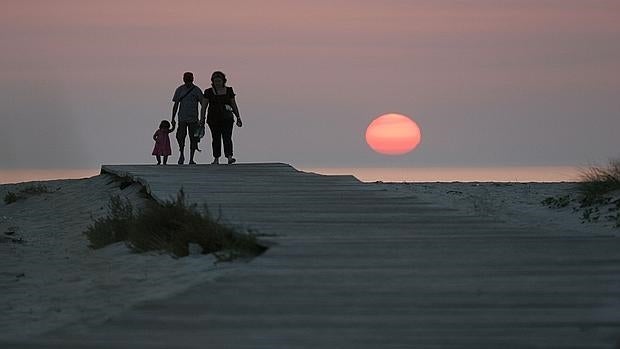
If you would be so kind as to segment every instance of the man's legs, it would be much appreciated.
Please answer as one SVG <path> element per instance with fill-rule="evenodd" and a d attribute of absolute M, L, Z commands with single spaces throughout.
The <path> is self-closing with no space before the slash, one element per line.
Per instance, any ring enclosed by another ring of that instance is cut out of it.
<path fill-rule="evenodd" d="M 198 125 L 197 121 L 192 123 L 188 123 L 188 128 L 190 143 L 190 160 L 189 164 L 195 164 L 194 158 L 195 152 L 198 147 L 198 140 L 199 140 L 195 135 L 199 125 Z"/>
<path fill-rule="evenodd" d="M 188 123 L 179 121 L 177 130 L 176 134 L 176 138 L 179 145 L 179 149 L 180 155 L 179 157 L 178 164 L 183 164 L 184 162 L 184 150 L 185 140 L 187 133 L 187 124 Z"/>

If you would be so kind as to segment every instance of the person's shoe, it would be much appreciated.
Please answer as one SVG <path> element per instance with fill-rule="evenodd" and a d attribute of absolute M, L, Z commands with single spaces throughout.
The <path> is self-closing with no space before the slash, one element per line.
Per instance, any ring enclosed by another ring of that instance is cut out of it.
<path fill-rule="evenodd" d="M 184 156 L 182 153 L 179 158 L 178 163 L 180 165 L 184 164 Z"/>
<path fill-rule="evenodd" d="M 229 157 L 228 160 L 228 164 L 234 164 L 236 161 L 236 159 L 232 157 Z"/>
<path fill-rule="evenodd" d="M 215 165 L 219 164 L 219 160 L 220 159 L 216 158 L 210 163 Z"/>
<path fill-rule="evenodd" d="M 190 160 L 189 164 L 192 165 L 196 165 L 196 162 L 194 160 Z"/>

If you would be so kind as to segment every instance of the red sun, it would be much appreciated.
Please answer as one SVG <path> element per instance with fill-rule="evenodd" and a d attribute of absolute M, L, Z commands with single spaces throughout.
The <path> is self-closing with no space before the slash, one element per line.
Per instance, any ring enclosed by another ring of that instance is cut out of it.
<path fill-rule="evenodd" d="M 368 144 L 375 152 L 388 155 L 400 155 L 408 153 L 417 147 L 421 140 L 421 131 L 417 124 L 411 119 L 405 115 L 393 113 L 388 113 L 378 117 L 371 122 L 366 131 L 365 137 Z"/>

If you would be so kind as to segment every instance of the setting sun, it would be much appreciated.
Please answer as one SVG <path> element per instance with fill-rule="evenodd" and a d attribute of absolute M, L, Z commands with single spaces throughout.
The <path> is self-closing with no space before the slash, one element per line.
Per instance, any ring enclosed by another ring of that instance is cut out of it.
<path fill-rule="evenodd" d="M 415 122 L 405 115 L 393 113 L 389 113 L 380 116 L 373 120 L 367 128 L 365 137 L 368 145 L 377 153 L 389 155 L 400 155 L 408 153 L 417 147 L 421 140 L 421 134 L 420 129 Z"/>

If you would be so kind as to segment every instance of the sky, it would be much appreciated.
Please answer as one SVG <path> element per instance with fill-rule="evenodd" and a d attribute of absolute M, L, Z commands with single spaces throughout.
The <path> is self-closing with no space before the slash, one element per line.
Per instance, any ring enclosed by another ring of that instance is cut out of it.
<path fill-rule="evenodd" d="M 183 71 L 194 71 L 197 86 L 208 88 L 212 71 L 223 69 L 235 91 L 245 126 L 234 130 L 235 156 L 242 162 L 275 161 L 315 167 L 533 166 L 586 165 L 620 157 L 620 2 L 616 0 L 412 0 L 210 1 L 106 0 L 0 0 L 0 169 L 39 168 L 98 168 L 101 164 L 152 163 L 152 135 L 162 119 L 170 119 L 173 90 L 180 85 Z M 389 111 L 409 115 L 421 127 L 422 141 L 414 152 L 398 156 L 376 154 L 364 141 L 365 129 L 374 118 Z M 211 162 L 209 136 L 202 141 L 198 162 Z M 179 152 L 173 146 L 173 160 Z"/>

